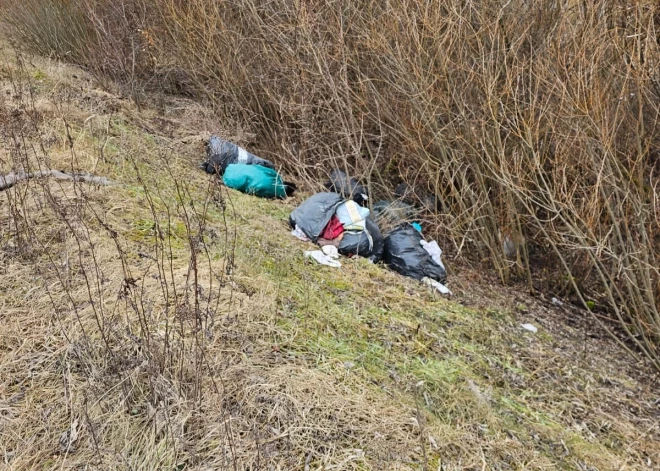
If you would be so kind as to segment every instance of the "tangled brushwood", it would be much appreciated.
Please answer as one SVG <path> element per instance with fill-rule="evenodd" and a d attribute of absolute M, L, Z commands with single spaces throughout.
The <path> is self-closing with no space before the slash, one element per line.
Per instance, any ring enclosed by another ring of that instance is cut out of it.
<path fill-rule="evenodd" d="M 9 0 L 2 15 L 13 37 L 41 54 L 52 55 L 84 65 L 102 81 L 112 77 L 139 103 L 143 91 L 153 88 L 191 95 L 213 104 L 218 114 L 236 122 L 247 123 L 258 137 L 257 152 L 315 182 L 329 167 L 353 169 L 375 194 L 403 181 L 436 197 L 436 211 L 426 216 L 457 257 L 469 252 L 476 262 L 493 266 L 504 281 L 523 280 L 533 289 L 574 300 L 594 312 L 594 320 L 615 319 L 635 352 L 641 352 L 660 368 L 660 282 L 657 259 L 660 247 L 657 164 L 659 158 L 660 48 L 660 10 L 656 2 L 627 0 L 530 2 L 526 0 L 461 2 L 442 0 L 268 2 L 256 0 L 234 2 L 162 0 L 21 0 Z"/>

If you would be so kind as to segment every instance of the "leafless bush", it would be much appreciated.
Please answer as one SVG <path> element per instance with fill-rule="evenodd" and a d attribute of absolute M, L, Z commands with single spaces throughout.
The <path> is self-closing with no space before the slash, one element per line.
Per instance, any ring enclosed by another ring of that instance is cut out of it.
<path fill-rule="evenodd" d="M 145 177 L 145 158 L 137 154 L 126 156 L 147 204 L 142 213 L 151 223 L 141 238 L 140 264 L 135 262 L 135 244 L 115 226 L 121 221 L 112 215 L 111 199 L 98 194 L 103 190 L 90 180 L 25 179 L 3 189 L 0 210 L 0 241 L 3 256 L 9 254 L 14 260 L 12 272 L 3 274 L 24 286 L 38 315 L 32 318 L 51 315 L 45 323 L 55 326 L 53 336 L 66 338 L 65 349 L 53 352 L 47 347 L 41 354 L 40 378 L 32 378 L 39 384 L 40 400 L 50 404 L 47 418 L 51 427 L 41 435 L 42 443 L 20 443 L 19 435 L 0 428 L 4 449 L 12 452 L 2 460 L 13 467 L 26 468 L 45 462 L 51 454 L 72 455 L 81 447 L 80 462 L 99 466 L 159 468 L 167 463 L 175 467 L 191 459 L 189 455 L 183 459 L 180 448 L 185 441 L 185 424 L 198 409 L 204 394 L 223 396 L 222 386 L 215 382 L 219 367 L 209 361 L 208 347 L 218 318 L 230 314 L 232 291 L 221 263 L 211 263 L 208 245 L 225 243 L 226 260 L 230 260 L 234 242 L 225 226 L 225 235 L 207 229 L 208 207 L 223 203 L 219 185 L 210 183 L 204 199 L 192 198 L 189 187 L 174 175 L 169 163 L 170 154 L 154 155 L 166 175 L 159 186 Z M 41 139 L 44 120 L 34 103 L 30 75 L 22 68 L 11 78 L 15 88 L 9 99 L 0 102 L 0 176 L 8 172 L 27 173 L 49 169 L 51 161 L 47 146 Z M 69 172 L 84 170 L 76 145 L 85 129 L 76 130 L 64 121 L 68 145 Z M 224 433 L 215 437 L 219 448 L 232 452 L 231 425 L 226 421 Z M 24 391 L 25 371 L 11 371 L 12 363 L 3 364 L 3 378 L 12 377 Z M 218 456 L 218 469 L 232 469 L 229 458 Z M 126 442 L 127 449 L 110 450 L 104 444 Z M 33 411 L 26 406 L 20 418 L 26 426 Z M 160 442 L 169 444 L 164 453 L 152 454 Z M 52 450 L 53 434 L 60 434 L 59 449 Z M 64 377 L 64 396 L 58 392 L 60 377 Z M 97 133 L 95 137 L 101 143 L 108 137 Z M 102 154 L 91 157 L 88 162 L 104 158 Z M 143 443 L 130 450 L 130 443 Z"/>
<path fill-rule="evenodd" d="M 361 175 L 374 192 L 386 194 L 394 184 L 404 180 L 437 196 L 439 212 L 426 216 L 459 256 L 473 252 L 475 261 L 490 263 L 504 280 L 525 279 L 531 288 L 573 299 L 593 311 L 607 312 L 627 333 L 636 348 L 660 366 L 658 355 L 658 221 L 656 169 L 659 139 L 657 122 L 660 93 L 658 29 L 660 13 L 655 3 L 614 0 L 594 3 L 573 1 L 531 2 L 525 0 L 460 2 L 433 0 L 270 2 L 246 0 L 236 3 L 208 1 L 152 0 L 139 16 L 150 59 L 155 75 L 173 74 L 187 91 L 212 102 L 220 114 L 248 123 L 259 138 L 259 150 L 315 182 L 336 165 Z M 113 14 L 93 23 L 97 37 L 111 38 L 103 25 Z M 136 56 L 119 55 L 125 73 Z"/>
<path fill-rule="evenodd" d="M 93 74 L 99 83 L 108 88 L 117 85 L 139 104 L 145 87 L 155 87 L 154 60 L 150 50 L 154 42 L 147 32 L 146 26 L 148 17 L 147 6 L 142 0 L 130 0 L 119 2 L 100 0 L 47 1 L 28 0 L 24 2 L 9 3 L 3 11 L 4 22 L 12 33 L 12 37 L 20 44 L 47 57 L 51 56 L 83 66 Z"/>

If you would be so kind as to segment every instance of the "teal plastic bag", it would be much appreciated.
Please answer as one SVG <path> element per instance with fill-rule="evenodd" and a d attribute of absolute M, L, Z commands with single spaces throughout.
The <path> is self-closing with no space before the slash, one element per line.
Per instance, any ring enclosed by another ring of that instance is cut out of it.
<path fill-rule="evenodd" d="M 265 198 L 286 198 L 286 192 L 283 180 L 276 170 L 259 165 L 235 164 L 231 164 L 227 166 L 223 176 L 223 181 L 226 186 L 237 190 L 247 194 Z"/>

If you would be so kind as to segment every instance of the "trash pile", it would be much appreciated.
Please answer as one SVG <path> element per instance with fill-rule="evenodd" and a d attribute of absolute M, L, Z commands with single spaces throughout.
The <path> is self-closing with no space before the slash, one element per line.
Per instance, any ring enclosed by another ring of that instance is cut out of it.
<path fill-rule="evenodd" d="M 410 222 L 414 214 L 413 201 L 408 199 L 409 188 L 402 184 L 394 191 L 401 199 L 393 202 L 380 201 L 373 206 L 373 214 L 367 206 L 369 196 L 368 189 L 355 179 L 350 177 L 343 171 L 336 169 L 331 172 L 325 187 L 328 191 L 314 194 L 293 210 L 289 218 L 292 235 L 305 242 L 311 242 L 319 246 L 320 250 L 305 251 L 304 255 L 320 264 L 335 268 L 341 268 L 340 255 L 351 257 L 359 256 L 367 258 L 373 263 L 383 262 L 393 270 L 405 276 L 413 278 L 445 294 L 452 294 L 444 284 L 448 275 L 441 259 L 442 251 L 435 241 L 428 242 L 423 238 L 421 226 L 416 222 Z M 287 198 L 297 189 L 295 184 L 283 181 L 272 162 L 258 157 L 238 146 L 213 135 L 207 143 L 207 161 L 200 166 L 208 173 L 220 175 L 226 186 L 251 195 L 266 198 Z M 377 220 L 392 228 L 384 239 Z M 426 203 L 435 207 L 435 202 L 427 198 Z"/>
<path fill-rule="evenodd" d="M 307 199 L 290 214 L 289 223 L 293 235 L 301 240 L 312 242 L 320 246 L 321 250 L 305 252 L 305 256 L 313 259 L 321 264 L 338 268 L 342 265 L 338 260 L 338 255 L 366 257 L 374 263 L 382 261 L 395 271 L 405 276 L 416 279 L 444 294 L 451 294 L 450 290 L 443 284 L 447 277 L 446 270 L 441 259 L 442 252 L 436 241 L 426 241 L 421 234 L 423 228 L 417 223 L 402 222 L 412 218 L 412 206 L 409 211 L 405 203 L 390 203 L 383 201 L 373 207 L 380 221 L 384 214 L 398 221 L 397 225 L 384 239 L 375 219 L 368 208 L 361 206 L 368 201 L 368 192 L 362 185 L 339 170 L 334 170 L 326 187 L 334 191 L 318 193 Z"/>
<path fill-rule="evenodd" d="M 324 192 L 315 194 L 306 200 L 290 214 L 289 223 L 292 229 L 292 233 L 302 240 L 308 240 L 322 247 L 327 246 L 335 246 L 339 254 L 347 256 L 360 256 L 368 258 L 375 263 L 381 260 L 383 252 L 384 242 L 378 226 L 370 217 L 369 209 L 361 206 L 352 200 L 346 200 L 341 194 Z"/>
<path fill-rule="evenodd" d="M 216 136 L 211 136 L 206 146 L 207 161 L 200 166 L 208 173 L 220 175 L 227 187 L 252 195 L 264 198 L 275 198 L 282 199 L 292 195 L 297 188 L 295 184 L 283 181 L 272 162 L 258 157 L 233 143 L 224 140 Z"/>

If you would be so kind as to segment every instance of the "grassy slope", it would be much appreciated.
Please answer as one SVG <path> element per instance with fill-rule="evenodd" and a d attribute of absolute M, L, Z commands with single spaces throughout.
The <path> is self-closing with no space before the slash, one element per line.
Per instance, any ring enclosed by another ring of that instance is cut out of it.
<path fill-rule="evenodd" d="M 79 229 L 73 229 L 53 210 L 40 205 L 45 189 L 25 183 L 31 235 L 19 243 L 10 228 L 9 192 L 0 195 L 0 295 L 0 465 L 8 469 L 47 469 L 88 464 L 101 469 L 646 469 L 660 464 L 657 393 L 631 375 L 622 352 L 605 341 L 601 350 L 583 348 L 580 338 L 542 328 L 536 336 L 519 329 L 520 319 L 493 300 L 490 309 L 472 309 L 438 297 L 420 285 L 360 259 L 345 260 L 339 270 L 314 265 L 301 255 L 308 246 L 289 235 L 285 219 L 298 201 L 270 202 L 231 192 L 209 198 L 209 179 L 196 168 L 202 148 L 184 137 L 217 125 L 200 118 L 193 104 L 174 100 L 159 110 L 136 111 L 128 102 L 93 89 L 82 72 L 37 60 L 17 79 L 15 64 L 6 63 L 2 78 L 5 91 L 18 79 L 35 84 L 43 129 L 31 139 L 48 139 L 49 165 L 93 169 L 120 184 L 93 190 L 65 183 L 45 184 L 69 209 L 84 198 Z M 200 336 L 179 309 L 190 295 L 190 240 L 185 219 L 197 211 L 203 224 L 199 283 L 206 290 L 201 299 L 210 312 Z M 153 369 L 159 361 L 137 337 L 157 343 L 180 321 L 180 334 L 172 334 L 172 359 L 161 372 Z M 126 268 L 138 281 L 130 295 L 122 295 Z M 110 334 L 112 355 L 103 349 L 100 330 Z M 62 446 L 62 433 L 75 434 L 75 448 Z M 67 148 L 65 119 L 75 140 L 74 152 Z M 160 250 L 154 227 L 158 218 L 165 236 Z M 120 251 L 99 220 L 117 232 Z M 127 299 L 139 299 L 147 308 L 132 309 Z M 146 312 L 147 326 L 141 332 L 138 312 Z M 22 98 L 12 96 L 6 106 L 18 108 Z M 162 293 L 162 279 L 179 294 Z M 200 351 L 205 351 L 202 367 L 193 367 Z M 89 288 L 84 276 L 100 282 Z"/>

